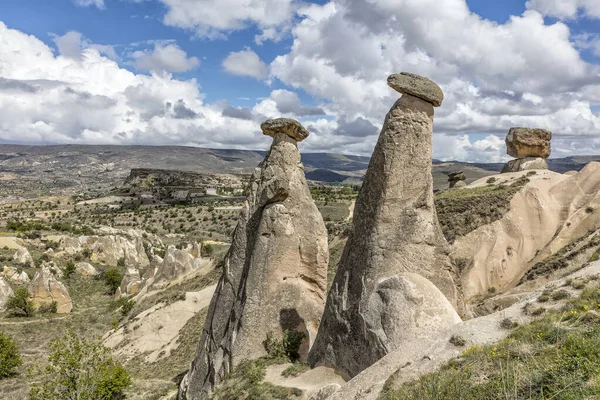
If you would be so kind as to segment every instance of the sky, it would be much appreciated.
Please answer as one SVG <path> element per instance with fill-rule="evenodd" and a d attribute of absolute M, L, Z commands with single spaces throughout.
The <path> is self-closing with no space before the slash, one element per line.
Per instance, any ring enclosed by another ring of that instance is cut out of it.
<path fill-rule="evenodd" d="M 260 132 L 260 123 L 269 118 L 287 117 L 299 119 L 312 135 L 299 145 L 302 152 L 330 152 L 370 156 L 387 112 L 400 95 L 386 85 L 387 75 L 405 71 L 425 76 L 437 82 L 446 94 L 442 106 L 435 110 L 433 145 L 435 159 L 477 162 L 500 162 L 508 159 L 504 139 L 510 127 L 519 126 L 546 128 L 553 132 L 552 157 L 600 153 L 600 0 L 313 0 L 0 0 L 0 143 L 37 144 L 128 144 L 201 146 L 214 148 L 267 149 L 271 140 Z"/>

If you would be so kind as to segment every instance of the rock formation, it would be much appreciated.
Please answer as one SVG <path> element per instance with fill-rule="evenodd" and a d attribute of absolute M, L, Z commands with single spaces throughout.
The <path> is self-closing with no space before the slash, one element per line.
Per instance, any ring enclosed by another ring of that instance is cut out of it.
<path fill-rule="evenodd" d="M 135 268 L 127 268 L 120 285 L 115 294 L 115 298 L 119 298 L 123 296 L 127 296 L 134 295 L 138 293 L 141 287 L 142 281 L 140 275 L 139 270 Z"/>
<path fill-rule="evenodd" d="M 458 188 L 466 186 L 465 179 L 466 181 L 466 176 L 462 170 L 454 172 L 448 174 L 449 189 L 450 188 Z"/>
<path fill-rule="evenodd" d="M 120 259 L 124 258 L 126 266 L 140 268 L 144 268 L 149 265 L 149 261 L 145 251 L 142 237 L 136 237 L 128 238 L 118 235 L 108 235 L 104 236 L 88 236 L 74 237 L 66 236 L 61 239 L 59 248 L 69 254 L 76 254 L 88 249 L 92 252 L 90 259 L 94 262 L 104 263 L 110 266 L 116 266 Z"/>
<path fill-rule="evenodd" d="M 232 245 L 224 261 L 223 273 L 211 302 L 196 357 L 180 387 L 179 399 L 207 399 L 213 387 L 241 361 L 266 355 L 263 343 L 270 332 L 276 340 L 282 338 L 285 330 L 305 332 L 305 342 L 301 348 L 301 358 L 306 359 L 309 346 L 314 340 L 324 308 L 328 257 L 326 229 L 322 217 L 312 199 L 306 181 L 297 143 L 308 136 L 308 131 L 293 119 L 268 120 L 260 126 L 265 134 L 273 137 L 273 143 L 268 153 L 251 178 L 248 197 L 243 207 L 233 238 Z"/>
<path fill-rule="evenodd" d="M 94 276 L 98 275 L 98 273 L 94 266 L 86 262 L 80 262 L 75 265 L 75 272 L 82 276 Z"/>
<path fill-rule="evenodd" d="M 49 306 L 54 300 L 57 304 L 57 313 L 69 313 L 72 309 L 72 303 L 67 289 L 64 284 L 58 281 L 52 273 L 49 268 L 44 267 L 39 271 L 37 272 L 28 287 L 29 295 L 33 304 L 34 308 L 38 308 L 42 306 Z"/>
<path fill-rule="evenodd" d="M 10 297 L 14 296 L 14 292 L 13 291 L 6 281 L 5 281 L 3 277 L 0 277 L 0 310 L 4 309 L 6 303 Z"/>
<path fill-rule="evenodd" d="M 13 267 L 5 266 L 4 265 L 2 273 L 6 279 L 17 282 L 28 283 L 30 281 L 29 277 L 25 271 L 22 271 L 19 273 L 18 269 Z"/>
<path fill-rule="evenodd" d="M 440 87 L 428 79 L 409 74 L 401 74 L 388 77 L 390 86 L 404 94 L 393 106 L 387 116 L 364 179 L 363 185 L 356 201 L 353 222 L 353 231 L 349 237 L 328 296 L 326 308 L 318 334 L 309 356 L 309 362 L 314 366 L 329 366 L 350 377 L 357 374 L 402 344 L 406 337 L 432 328 L 441 329 L 460 320 L 454 308 L 462 312 L 462 298 L 457 274 L 448 255 L 448 246 L 438 222 L 433 197 L 432 158 L 432 137 L 434 104 L 440 105 L 443 97 Z"/>
<path fill-rule="evenodd" d="M 549 157 L 551 153 L 550 143 L 552 136 L 551 132 L 543 129 L 525 128 L 511 128 L 506 138 L 507 154 L 517 159 L 509 161 L 503 168 L 502 173 L 538 169 L 549 169 L 545 159 Z"/>
<path fill-rule="evenodd" d="M 15 253 L 13 257 L 13 261 L 17 263 L 22 265 L 26 265 L 30 267 L 35 267 L 34 261 L 32 257 L 28 251 L 25 247 L 20 247 Z"/>

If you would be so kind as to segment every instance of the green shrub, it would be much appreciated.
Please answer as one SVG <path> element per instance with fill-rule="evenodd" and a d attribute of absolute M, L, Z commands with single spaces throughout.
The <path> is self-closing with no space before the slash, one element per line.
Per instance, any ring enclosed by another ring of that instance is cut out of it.
<path fill-rule="evenodd" d="M 57 313 L 57 302 L 55 301 L 51 301 L 53 302 L 43 304 L 39 307 L 38 312 L 41 313 L 45 314 L 50 313 Z"/>
<path fill-rule="evenodd" d="M 32 302 L 29 299 L 29 295 L 27 289 L 23 288 L 19 288 L 14 292 L 14 296 L 9 297 L 5 306 L 11 315 L 16 316 L 22 316 L 31 317 L 34 313 Z"/>
<path fill-rule="evenodd" d="M 570 293 L 567 291 L 563 289 L 557 291 L 552 294 L 552 300 L 556 300 L 554 301 L 566 299 L 570 297 Z"/>
<path fill-rule="evenodd" d="M 305 363 L 297 362 L 288 367 L 282 372 L 282 376 L 287 377 L 295 377 L 311 369 L 309 364 Z"/>
<path fill-rule="evenodd" d="M 114 294 L 119 287 L 123 278 L 123 277 L 119 270 L 115 268 L 110 268 L 105 271 L 103 276 L 106 285 L 108 286 L 110 294 Z"/>
<path fill-rule="evenodd" d="M 497 178 L 493 177 L 491 177 L 487 179 L 486 182 L 486 183 L 491 184 L 495 183 L 497 180 Z"/>
<path fill-rule="evenodd" d="M 456 335 L 452 335 L 450 339 L 449 338 L 449 342 L 455 346 L 460 347 L 464 346 L 466 344 L 466 340 L 460 336 Z"/>
<path fill-rule="evenodd" d="M 202 256 L 205 257 L 210 257 L 213 255 L 214 251 L 214 249 L 212 245 L 210 244 L 203 244 L 202 247 Z"/>
<path fill-rule="evenodd" d="M 72 262 L 68 262 L 66 265 L 64 272 L 64 274 L 65 278 L 69 278 L 75 273 L 76 269 L 76 267 L 74 263 Z"/>
<path fill-rule="evenodd" d="M 135 301 L 131 300 L 126 297 L 121 297 L 118 299 L 113 301 L 111 305 L 113 309 L 120 309 L 121 315 L 126 316 L 131 311 L 136 303 Z"/>
<path fill-rule="evenodd" d="M 67 399 L 90 400 L 111 400 L 123 398 L 123 391 L 131 385 L 131 378 L 122 366 L 116 363 L 109 355 L 109 350 L 103 346 L 100 340 L 88 340 L 77 336 L 74 332 L 70 331 L 63 337 L 52 341 L 50 345 L 50 353 L 47 367 L 35 366 L 29 371 L 30 388 L 30 400 L 60 400 Z"/>
<path fill-rule="evenodd" d="M 17 369 L 22 363 L 18 349 L 13 339 L 0 332 L 0 379 L 11 376 L 15 374 Z"/>
<path fill-rule="evenodd" d="M 122 257 L 117 260 L 117 266 L 120 267 L 125 267 L 126 258 L 124 257 Z"/>
<path fill-rule="evenodd" d="M 285 331 L 282 339 L 280 340 L 274 338 L 272 332 L 268 332 L 266 339 L 263 344 L 270 358 L 275 359 L 288 359 L 292 362 L 299 360 L 299 349 L 302 342 L 305 337 L 304 333 L 296 331 Z"/>

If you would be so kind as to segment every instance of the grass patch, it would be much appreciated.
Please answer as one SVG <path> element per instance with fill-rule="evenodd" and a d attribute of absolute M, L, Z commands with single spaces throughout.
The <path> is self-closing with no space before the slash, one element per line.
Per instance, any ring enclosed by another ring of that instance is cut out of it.
<path fill-rule="evenodd" d="M 222 384 L 218 386 L 211 396 L 212 400 L 253 399 L 267 400 L 288 399 L 297 399 L 302 395 L 302 391 L 294 388 L 286 388 L 273 385 L 267 382 L 263 382 L 266 372 L 267 366 L 276 364 L 281 362 L 281 360 L 265 358 L 261 358 L 253 361 L 245 361 L 238 365 Z"/>
<path fill-rule="evenodd" d="M 509 211 L 511 198 L 530 180 L 525 177 L 521 177 L 510 185 L 503 185 L 472 188 L 465 188 L 457 190 L 450 190 L 439 193 L 435 198 L 435 203 L 439 221 L 446 239 L 453 244 L 457 237 L 466 235 L 479 227 L 498 220 Z"/>
<path fill-rule="evenodd" d="M 440 399 L 449 400 L 532 399 L 590 399 L 600 397 L 600 312 L 600 290 L 596 288 L 585 288 L 577 298 L 569 300 L 561 307 L 547 311 L 544 316 L 514 329 L 507 338 L 494 345 L 473 346 L 462 353 L 460 357 L 450 360 L 435 372 L 423 376 L 417 380 L 395 387 L 392 378 L 387 381 L 380 399 L 391 400 L 409 399 L 420 400 Z"/>
<path fill-rule="evenodd" d="M 309 364 L 305 363 L 297 362 L 288 367 L 282 372 L 282 376 L 287 377 L 294 377 L 298 376 L 307 371 L 311 369 Z"/>

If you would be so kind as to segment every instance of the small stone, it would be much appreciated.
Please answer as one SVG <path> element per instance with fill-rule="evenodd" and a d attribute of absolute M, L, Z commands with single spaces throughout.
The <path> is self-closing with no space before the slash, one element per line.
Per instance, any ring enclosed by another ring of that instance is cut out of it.
<path fill-rule="evenodd" d="M 507 154 L 513 157 L 518 158 L 536 157 L 547 158 L 550 156 L 551 152 L 550 141 L 552 138 L 552 133 L 549 131 L 544 129 L 528 128 L 511 128 L 506 138 Z"/>
<path fill-rule="evenodd" d="M 293 119 L 287 118 L 279 118 L 265 121 L 261 124 L 261 128 L 264 134 L 270 136 L 274 137 L 277 133 L 285 133 L 286 135 L 299 142 L 305 139 L 309 136 L 309 132 L 297 121 Z"/>
<path fill-rule="evenodd" d="M 441 106 L 444 96 L 444 95 L 440 87 L 434 82 L 427 78 L 418 75 L 405 72 L 401 72 L 403 73 L 390 75 L 387 80 L 389 86 L 400 93 L 407 94 L 417 97 L 430 103 L 437 107 Z"/>

